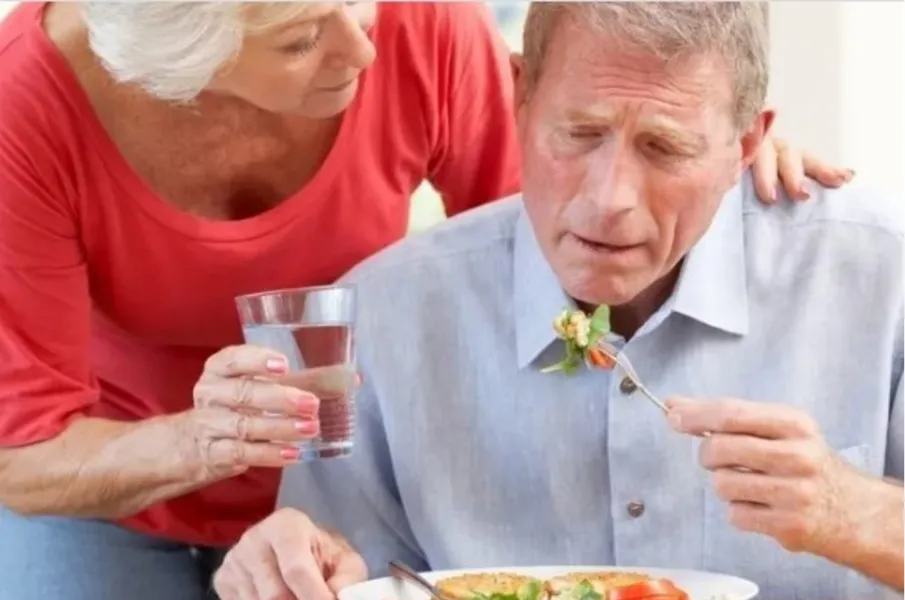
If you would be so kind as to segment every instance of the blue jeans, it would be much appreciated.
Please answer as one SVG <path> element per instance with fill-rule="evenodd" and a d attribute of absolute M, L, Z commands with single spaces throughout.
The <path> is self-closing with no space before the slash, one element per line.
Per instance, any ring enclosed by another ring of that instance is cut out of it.
<path fill-rule="evenodd" d="M 210 590 L 211 575 L 222 559 L 224 551 L 210 548 L 196 548 L 135 533 L 105 521 L 50 517 L 24 518 L 0 506 L 0 600 L 209 600 L 217 598 Z"/>

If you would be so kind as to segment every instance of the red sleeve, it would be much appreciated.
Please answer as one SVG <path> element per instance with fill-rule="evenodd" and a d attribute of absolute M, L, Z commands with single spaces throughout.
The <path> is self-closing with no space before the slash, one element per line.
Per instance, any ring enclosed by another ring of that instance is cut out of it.
<path fill-rule="evenodd" d="M 79 240 L 77 221 L 66 199 L 67 185 L 61 175 L 65 170 L 51 148 L 61 146 L 62 131 L 51 137 L 47 132 L 54 131 L 52 112 L 36 103 L 27 104 L 13 85 L 6 85 L 4 107 L 0 112 L 0 447 L 20 446 L 46 440 L 60 433 L 71 419 L 96 401 L 98 394 L 91 372 L 89 352 L 90 303 L 86 267 Z"/>
<path fill-rule="evenodd" d="M 440 81 L 438 130 L 429 168 L 429 179 L 442 196 L 449 216 L 483 204 L 519 192 L 521 188 L 521 167 L 513 104 L 514 87 L 509 64 L 509 50 L 497 31 L 491 10 L 482 3 L 445 2 L 435 4 L 438 18 Z"/>

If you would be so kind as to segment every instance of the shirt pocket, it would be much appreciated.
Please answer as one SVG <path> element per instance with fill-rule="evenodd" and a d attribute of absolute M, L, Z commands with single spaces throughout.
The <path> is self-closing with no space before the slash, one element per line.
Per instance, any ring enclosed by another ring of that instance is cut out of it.
<path fill-rule="evenodd" d="M 736 530 L 728 523 L 727 506 L 713 491 L 712 487 L 707 485 L 704 499 L 704 566 L 706 570 L 734 575 L 748 579 L 759 585 L 761 589 L 760 598 L 790 600 L 845 600 L 857 598 L 886 598 L 881 588 L 855 572 L 814 555 L 786 551 L 777 541 L 765 535 Z M 870 450 L 867 445 L 856 445 L 836 451 L 839 456 L 856 468 L 865 468 Z"/>

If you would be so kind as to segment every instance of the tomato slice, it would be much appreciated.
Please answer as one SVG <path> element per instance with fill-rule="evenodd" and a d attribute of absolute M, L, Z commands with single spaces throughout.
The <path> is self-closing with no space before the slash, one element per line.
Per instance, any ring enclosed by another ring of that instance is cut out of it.
<path fill-rule="evenodd" d="M 671 581 L 664 579 L 659 579 L 640 582 L 623 587 L 616 588 L 608 591 L 606 600 L 689 600 L 688 595 L 674 585 Z"/>
<path fill-rule="evenodd" d="M 608 370 L 612 370 L 615 365 L 614 361 L 602 351 L 598 348 L 590 348 L 587 350 L 589 362 L 593 365 L 600 368 Z"/>

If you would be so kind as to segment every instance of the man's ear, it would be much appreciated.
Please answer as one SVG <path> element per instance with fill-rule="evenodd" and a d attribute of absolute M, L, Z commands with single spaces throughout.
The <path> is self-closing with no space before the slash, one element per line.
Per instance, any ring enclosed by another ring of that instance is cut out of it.
<path fill-rule="evenodd" d="M 524 59 L 522 55 L 518 53 L 510 53 L 510 65 L 514 86 L 514 104 L 513 108 L 515 113 L 518 114 L 519 110 L 526 101 L 527 85 Z"/>
<path fill-rule="evenodd" d="M 770 143 L 770 131 L 775 119 L 775 110 L 771 109 L 765 109 L 758 114 L 751 126 L 742 136 L 740 140 L 741 146 L 741 157 L 743 170 L 749 168 L 754 162 L 763 143 Z"/>

